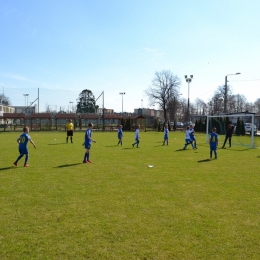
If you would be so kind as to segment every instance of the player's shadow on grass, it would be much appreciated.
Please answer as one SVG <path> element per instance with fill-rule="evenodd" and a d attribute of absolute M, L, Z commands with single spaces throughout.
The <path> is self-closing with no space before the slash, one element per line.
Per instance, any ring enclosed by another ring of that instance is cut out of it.
<path fill-rule="evenodd" d="M 122 149 L 126 150 L 129 149 L 133 149 L 137 147 L 126 147 Z"/>
<path fill-rule="evenodd" d="M 259 158 L 260 158 L 260 154 L 259 156 L 256 157 Z"/>
<path fill-rule="evenodd" d="M 176 152 L 185 151 L 184 149 L 179 149 L 177 150 L 176 151 Z"/>
<path fill-rule="evenodd" d="M 83 163 L 75 163 L 73 164 L 68 164 L 60 165 L 53 168 L 61 168 L 75 166 Z"/>
<path fill-rule="evenodd" d="M 198 163 L 209 162 L 213 161 L 210 159 L 205 159 L 203 160 L 199 160 Z"/>
<path fill-rule="evenodd" d="M 0 168 L 0 172 L 2 170 L 6 170 L 16 168 L 15 166 L 8 166 L 10 167 L 6 167 Z"/>

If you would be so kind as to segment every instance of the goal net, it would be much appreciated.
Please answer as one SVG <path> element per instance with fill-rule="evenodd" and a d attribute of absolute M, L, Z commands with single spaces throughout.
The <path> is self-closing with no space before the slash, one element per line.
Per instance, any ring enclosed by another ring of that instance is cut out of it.
<path fill-rule="evenodd" d="M 206 142 L 208 142 L 209 135 L 211 132 L 213 127 L 217 127 L 217 132 L 219 135 L 219 146 L 223 146 L 222 145 L 225 139 L 226 132 L 229 124 L 234 125 L 234 130 L 232 138 L 232 146 L 242 146 L 250 148 L 260 148 L 260 143 L 257 136 L 257 129 L 255 125 L 255 119 L 254 114 L 250 113 L 242 113 L 240 114 L 232 114 L 212 115 L 208 115 L 207 117 L 206 138 Z"/>

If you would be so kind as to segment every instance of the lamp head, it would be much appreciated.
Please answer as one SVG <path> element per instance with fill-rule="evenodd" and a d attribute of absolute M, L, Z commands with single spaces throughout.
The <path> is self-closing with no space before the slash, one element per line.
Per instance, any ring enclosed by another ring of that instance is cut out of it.
<path fill-rule="evenodd" d="M 193 78 L 193 75 L 190 75 L 191 78 Z"/>
<path fill-rule="evenodd" d="M 237 73 L 235 74 L 237 75 L 242 74 L 239 72 Z"/>
<path fill-rule="evenodd" d="M 183 76 L 186 78 L 184 79 L 187 79 L 187 75 Z"/>

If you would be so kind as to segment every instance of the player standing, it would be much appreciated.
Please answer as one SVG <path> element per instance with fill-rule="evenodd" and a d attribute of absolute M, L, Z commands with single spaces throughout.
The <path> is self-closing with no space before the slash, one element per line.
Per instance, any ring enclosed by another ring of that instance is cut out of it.
<path fill-rule="evenodd" d="M 138 149 L 139 148 L 140 136 L 139 132 L 140 134 L 140 125 L 138 125 L 135 131 L 135 140 L 136 142 L 132 144 L 133 148 L 136 144 Z"/>
<path fill-rule="evenodd" d="M 67 124 L 66 123 L 67 134 L 66 143 L 68 143 L 68 139 L 70 136 L 71 143 L 73 143 L 72 136 L 73 138 L 74 124 L 72 122 L 71 118 Z"/>
<path fill-rule="evenodd" d="M 225 138 L 222 148 L 225 148 L 225 143 L 226 145 L 227 140 L 229 140 L 229 147 L 231 147 L 231 143 L 233 131 L 234 129 L 234 125 L 230 124 L 229 123 Z"/>
<path fill-rule="evenodd" d="M 210 158 L 212 158 L 212 152 L 214 152 L 215 158 L 216 160 L 217 158 L 217 154 L 218 138 L 218 134 L 216 133 L 216 129 L 217 128 L 213 127 L 212 132 L 210 135 L 209 139 L 210 149 Z"/>
<path fill-rule="evenodd" d="M 122 125 L 119 125 L 118 132 L 118 146 L 121 142 L 121 147 L 122 145 L 122 138 L 123 136 Z"/>
<path fill-rule="evenodd" d="M 92 140 L 95 144 L 96 142 L 96 141 L 92 139 L 92 131 L 93 125 L 94 124 L 90 123 L 88 124 L 88 128 L 85 133 L 85 140 L 83 144 L 81 145 L 85 146 L 86 151 L 84 156 L 83 163 L 91 163 L 90 159 L 89 161 L 90 153 L 91 146 Z"/>
<path fill-rule="evenodd" d="M 24 155 L 26 156 L 25 158 L 24 167 L 29 167 L 28 163 L 29 155 L 29 151 L 27 145 L 28 141 L 33 144 L 34 148 L 36 148 L 36 146 L 32 140 L 28 133 L 29 133 L 29 129 L 28 127 L 24 127 L 23 130 L 24 133 L 20 135 L 20 136 L 17 140 L 17 141 L 19 145 L 19 152 L 20 154 L 17 159 L 14 163 L 15 166 L 17 166 L 18 162 Z"/>
<path fill-rule="evenodd" d="M 168 124 L 166 124 L 164 128 L 164 138 L 163 145 L 165 145 L 165 141 L 166 142 L 168 146 L 168 137 L 169 133 Z"/>

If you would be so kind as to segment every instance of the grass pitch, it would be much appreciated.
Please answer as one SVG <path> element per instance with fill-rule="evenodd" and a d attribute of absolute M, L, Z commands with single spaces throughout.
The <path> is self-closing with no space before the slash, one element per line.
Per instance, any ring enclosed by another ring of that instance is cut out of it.
<path fill-rule="evenodd" d="M 23 157 L 16 168 L 13 164 L 18 155 L 16 140 L 20 133 L 0 133 L 0 140 L 2 149 L 0 163 L 0 259 L 141 259 L 260 259 L 259 243 L 260 239 L 260 150 L 236 146 L 225 149 L 218 149 L 218 160 L 209 160 L 209 147 L 205 142 L 205 134 L 197 134 L 198 150 L 192 150 L 190 146 L 183 152 L 184 132 L 170 132 L 168 146 L 162 146 L 163 133 L 153 132 L 141 132 L 140 149 L 132 148 L 135 133 L 124 133 L 123 146 L 117 146 L 117 133 L 93 132 L 93 138 L 98 142 L 92 145 L 90 158 L 93 163 L 89 164 L 82 163 L 85 150 L 82 145 L 84 137 L 84 132 L 75 132 L 73 144 L 65 144 L 66 132 L 30 132 L 31 136 L 37 146 L 36 150 L 28 143 L 30 153 L 29 168 L 23 168 Z M 220 142 L 225 138 L 220 135 Z M 147 165 L 155 165 L 151 169 Z"/>

